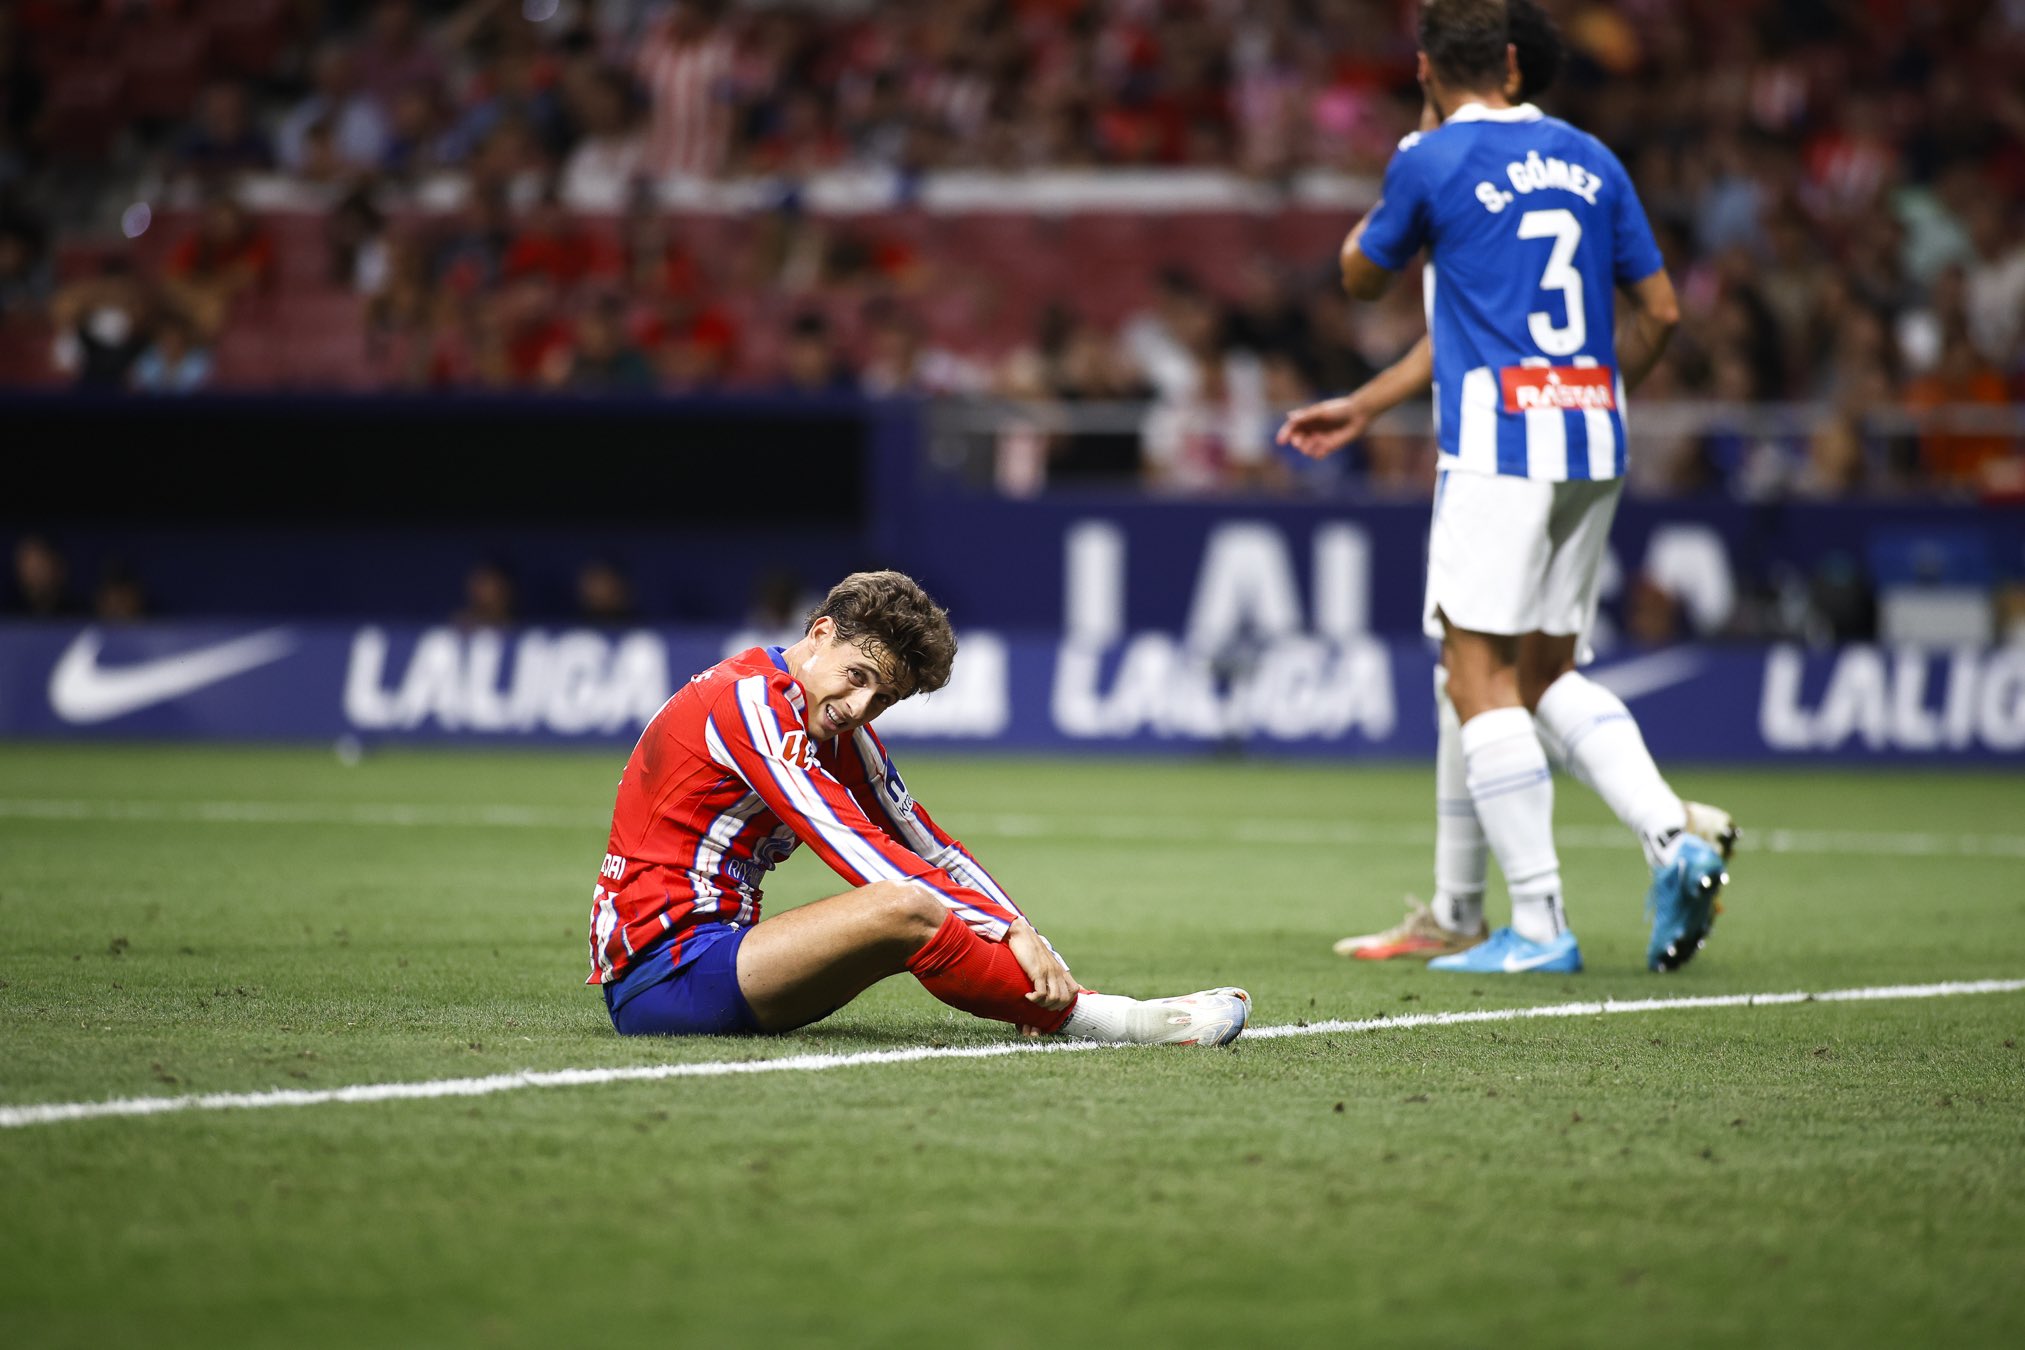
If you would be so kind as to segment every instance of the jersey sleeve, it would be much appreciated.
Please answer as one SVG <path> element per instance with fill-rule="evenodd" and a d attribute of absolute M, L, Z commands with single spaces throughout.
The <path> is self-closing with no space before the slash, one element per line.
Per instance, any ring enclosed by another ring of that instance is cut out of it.
<path fill-rule="evenodd" d="M 1388 164 L 1383 183 L 1381 199 L 1366 216 L 1357 247 L 1376 265 L 1391 271 L 1398 271 L 1424 246 L 1428 237 L 1428 200 L 1427 173 L 1430 162 L 1428 154 L 1420 149 L 1419 136 L 1408 136 Z"/>
<path fill-rule="evenodd" d="M 881 739 L 869 727 L 859 728 L 846 752 L 863 771 L 863 778 L 852 790 L 870 818 L 882 824 L 894 840 L 951 876 L 955 881 L 992 899 L 999 908 L 1015 917 L 1022 913 L 1001 886 L 962 844 L 946 833 L 911 795 Z"/>
<path fill-rule="evenodd" d="M 1642 280 L 1661 270 L 1664 262 L 1648 220 L 1628 173 L 1613 154 L 1608 158 L 1614 237 L 1613 276 L 1618 285 L 1628 285 Z"/>
<path fill-rule="evenodd" d="M 910 881 L 926 886 L 941 902 L 986 940 L 999 941 L 1021 913 L 959 847 L 928 824 L 916 839 L 934 844 L 932 858 L 911 846 L 913 839 L 898 837 L 875 824 L 853 793 L 821 763 L 792 700 L 799 695 L 759 674 L 742 678 L 720 694 L 705 723 L 705 741 L 712 760 L 740 779 L 839 875 L 856 887 L 878 881 Z M 972 871 L 950 871 L 938 859 L 944 858 Z"/>

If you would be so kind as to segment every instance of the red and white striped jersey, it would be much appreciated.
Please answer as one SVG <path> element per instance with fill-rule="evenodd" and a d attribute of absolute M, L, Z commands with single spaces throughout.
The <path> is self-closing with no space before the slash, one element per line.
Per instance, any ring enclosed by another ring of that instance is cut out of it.
<path fill-rule="evenodd" d="M 723 171 L 731 140 L 734 108 L 731 88 L 738 51 L 731 36 L 716 30 L 687 40 L 676 38 L 662 29 L 649 33 L 635 62 L 636 71 L 649 96 L 647 164 L 655 172 L 712 177 Z"/>
<path fill-rule="evenodd" d="M 871 728 L 817 742 L 807 733 L 805 693 L 779 660 L 779 649 L 751 648 L 703 672 L 669 698 L 645 729 L 622 775 L 590 920 L 590 984 L 610 983 L 634 964 L 635 955 L 668 940 L 656 956 L 680 967 L 686 932 L 701 923 L 758 921 L 764 875 L 805 841 L 853 887 L 880 880 L 913 880 L 926 885 L 982 938 L 998 941 L 1021 912 L 987 872 L 914 801 Z"/>

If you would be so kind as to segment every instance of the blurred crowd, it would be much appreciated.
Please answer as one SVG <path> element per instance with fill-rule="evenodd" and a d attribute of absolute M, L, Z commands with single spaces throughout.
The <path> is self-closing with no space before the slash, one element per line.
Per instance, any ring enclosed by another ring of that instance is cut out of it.
<path fill-rule="evenodd" d="M 938 247 L 908 193 L 927 173 L 1119 166 L 1214 168 L 1272 189 L 1313 168 L 1374 180 L 1419 113 L 1409 0 L 681 0 L 20 0 L 0 10 L 0 316 L 41 315 L 54 336 L 38 350 L 81 385 L 176 393 L 216 383 L 288 382 L 259 342 L 230 343 L 261 305 L 307 291 L 349 298 L 326 309 L 284 309 L 306 351 L 357 386 L 598 392 L 973 393 L 1018 400 L 1024 410 L 988 438 L 992 475 L 1012 492 L 1057 479 L 1141 476 L 1182 492 L 1245 485 L 1298 489 L 1352 478 L 1384 490 L 1426 491 L 1433 454 L 1423 431 L 1391 430 L 1318 467 L 1272 446 L 1277 410 L 1352 386 L 1402 353 L 1423 331 L 1411 282 L 1379 306 L 1349 306 L 1334 293 L 1332 248 L 1292 257 L 1261 248 L 1189 268 L 1149 255 L 1134 305 L 1093 312 L 1099 281 L 1030 256 Z M 1922 427 L 1907 414 L 2025 402 L 2025 4 L 2018 0 L 1547 0 L 1569 52 L 1544 107 L 1601 135 L 1631 168 L 1681 291 L 1687 321 L 1641 399 L 1690 399 L 1721 414 L 1641 448 L 1638 487 L 1652 491 L 1724 490 L 1756 498 L 1947 488 L 2025 493 L 2025 441 L 2014 420 Z M 324 194 L 320 276 L 282 276 L 269 224 L 241 204 L 247 175 L 278 176 Z M 110 202 L 128 237 L 148 236 L 148 201 L 180 193 L 203 204 L 175 216 L 173 245 L 59 272 L 59 239 Z M 893 209 L 855 220 L 803 210 L 801 184 L 845 170 L 900 184 Z M 760 179 L 770 204 L 709 230 L 667 188 Z M 1830 410 L 1804 428 L 1772 428 L 1751 409 L 1795 400 Z M 1011 326 L 974 297 L 1043 276 Z M 0 347 L 0 375 L 27 358 Z"/>

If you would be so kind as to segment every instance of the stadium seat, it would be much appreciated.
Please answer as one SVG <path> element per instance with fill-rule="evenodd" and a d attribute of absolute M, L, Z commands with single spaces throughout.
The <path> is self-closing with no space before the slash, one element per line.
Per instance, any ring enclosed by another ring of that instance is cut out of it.
<path fill-rule="evenodd" d="M 52 333 L 47 323 L 41 320 L 10 317 L 0 323 L 0 388 L 34 388 L 60 385 L 64 379 L 51 360 Z"/>
<path fill-rule="evenodd" d="M 223 390 L 258 390 L 274 388 L 281 383 L 285 368 L 283 354 L 274 332 L 264 325 L 239 324 L 230 327 L 223 333 L 214 350 L 216 360 L 213 387 Z"/>
<path fill-rule="evenodd" d="M 48 148 L 63 154 L 89 158 L 103 157 L 125 120 L 120 101 L 126 73 L 115 66 L 89 64 L 60 70 L 51 76 L 44 104 L 43 134 Z"/>
<path fill-rule="evenodd" d="M 203 22 L 207 25 L 214 69 L 247 76 L 265 76 L 271 73 L 287 41 L 289 17 L 285 0 L 208 0 L 201 8 Z"/>
<path fill-rule="evenodd" d="M 205 62 L 211 34 L 202 26 L 187 22 L 150 22 L 134 26 L 123 39 L 119 61 L 127 75 L 122 104 L 131 116 L 162 122 L 180 122 L 189 119 L 205 79 Z"/>

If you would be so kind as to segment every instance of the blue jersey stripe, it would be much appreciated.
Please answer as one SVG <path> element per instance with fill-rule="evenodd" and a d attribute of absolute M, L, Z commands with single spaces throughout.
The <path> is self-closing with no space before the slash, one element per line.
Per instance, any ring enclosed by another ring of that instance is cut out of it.
<path fill-rule="evenodd" d="M 1579 411 L 1567 411 L 1562 414 L 1567 440 L 1567 477 L 1571 480 L 1586 480 L 1592 477 L 1589 455 L 1589 440 L 1587 418 Z"/>
<path fill-rule="evenodd" d="M 1529 476 L 1529 469 L 1527 428 L 1524 416 L 1500 413 L 1496 418 L 1497 450 L 1497 472 L 1502 475 Z"/>

